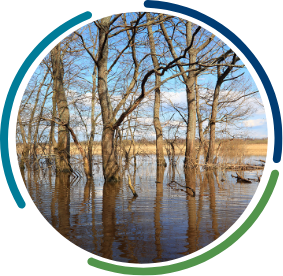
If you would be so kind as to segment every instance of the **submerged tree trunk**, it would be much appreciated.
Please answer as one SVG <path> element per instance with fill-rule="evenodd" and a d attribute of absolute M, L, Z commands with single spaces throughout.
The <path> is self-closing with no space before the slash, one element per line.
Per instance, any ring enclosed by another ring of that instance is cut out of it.
<path fill-rule="evenodd" d="M 119 169 L 117 159 L 116 150 L 114 146 L 114 136 L 115 132 L 113 128 L 113 109 L 111 104 L 110 97 L 108 90 L 108 82 L 107 84 L 108 71 L 107 65 L 108 59 L 108 33 L 110 25 L 110 21 L 111 17 L 101 18 L 99 32 L 99 42 L 98 63 L 97 61 L 98 69 L 98 92 L 102 115 L 103 124 L 102 143 L 102 150 L 103 170 L 104 178 L 106 182 L 117 181 L 119 180 Z"/>
<path fill-rule="evenodd" d="M 117 159 L 116 148 L 114 145 L 114 132 L 115 131 L 110 128 L 106 128 L 103 130 L 102 141 L 102 148 L 103 168 L 103 172 L 105 180 L 105 181 L 110 182 L 117 182 L 119 179 L 119 169 Z"/>
<path fill-rule="evenodd" d="M 56 103 L 59 117 L 60 121 L 66 124 L 69 124 L 69 110 L 66 95 L 65 93 L 63 80 L 64 76 L 64 70 L 62 62 L 61 51 L 60 43 L 51 50 L 51 58 L 53 73 L 52 75 L 53 79 L 53 89 L 56 94 Z M 56 170 L 62 172 L 69 173 L 73 170 L 70 165 L 70 136 L 68 130 L 62 125 L 58 125 L 58 140 L 57 147 L 56 152 L 57 150 Z"/>

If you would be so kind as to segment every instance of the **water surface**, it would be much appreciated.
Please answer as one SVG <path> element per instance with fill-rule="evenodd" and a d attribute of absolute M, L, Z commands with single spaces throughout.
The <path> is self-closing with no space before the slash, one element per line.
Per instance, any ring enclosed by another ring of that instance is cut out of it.
<path fill-rule="evenodd" d="M 59 233 L 78 246 L 96 255 L 121 262 L 148 263 L 160 262 L 175 259 L 194 252 L 214 241 L 234 224 L 246 208 L 257 188 L 258 184 L 255 180 L 250 184 L 237 183 L 236 179 L 230 176 L 236 172 L 226 171 L 213 171 L 191 170 L 184 173 L 183 166 L 183 157 L 179 158 L 175 167 L 156 168 L 154 156 L 137 157 L 136 167 L 132 162 L 128 169 L 124 169 L 124 176 L 118 184 L 104 183 L 100 157 L 96 155 L 94 163 L 94 178 L 90 181 L 76 176 L 66 177 L 56 175 L 53 169 L 28 170 L 25 174 L 25 183 L 32 198 L 39 210 L 47 220 Z M 241 173 L 244 177 L 256 179 L 263 171 L 246 171 Z M 128 173 L 139 197 L 134 198 L 128 186 Z M 74 158 L 73 165 L 79 175 L 83 175 L 80 164 Z M 250 160 L 266 159 L 262 157 L 250 157 Z"/>

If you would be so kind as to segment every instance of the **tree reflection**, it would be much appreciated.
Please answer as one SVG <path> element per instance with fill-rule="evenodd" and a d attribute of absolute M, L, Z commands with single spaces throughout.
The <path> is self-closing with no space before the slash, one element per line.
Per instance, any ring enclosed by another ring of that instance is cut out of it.
<path fill-rule="evenodd" d="M 70 175 L 65 173 L 58 173 L 56 174 L 55 185 L 55 192 L 57 193 L 58 213 L 58 231 L 65 237 L 69 239 L 70 233 Z"/>
<path fill-rule="evenodd" d="M 220 235 L 218 229 L 217 215 L 216 206 L 216 200 L 215 185 L 213 171 L 209 170 L 206 171 L 206 176 L 208 181 L 209 187 L 209 194 L 210 204 L 210 208 L 212 223 L 212 228 L 214 232 L 214 238 L 213 240 L 217 239 L 219 236 Z"/>
<path fill-rule="evenodd" d="M 116 199 L 116 195 L 118 191 L 118 183 L 112 182 L 105 182 L 103 188 L 103 198 L 102 215 L 103 235 L 100 253 L 102 257 L 110 259 L 113 259 L 113 248 L 112 248 L 115 237 L 116 228 L 115 207 Z"/>
<path fill-rule="evenodd" d="M 186 247 L 188 248 L 188 252 L 185 252 L 190 254 L 196 251 L 197 249 L 197 227 L 196 206 L 196 197 L 192 195 L 192 188 L 195 192 L 196 186 L 196 173 L 195 169 L 185 168 L 187 169 L 184 169 L 185 174 L 186 186 L 187 197 L 186 195 L 187 202 L 188 214 L 188 221 L 187 240 L 188 244 Z"/>
<path fill-rule="evenodd" d="M 155 237 L 155 241 L 157 256 L 153 260 L 153 262 L 156 262 L 161 261 L 162 255 L 161 235 L 162 233 L 161 219 L 160 216 L 162 207 L 163 191 L 163 183 L 165 167 L 162 165 L 157 165 L 156 176 L 156 197 L 154 217 Z"/>

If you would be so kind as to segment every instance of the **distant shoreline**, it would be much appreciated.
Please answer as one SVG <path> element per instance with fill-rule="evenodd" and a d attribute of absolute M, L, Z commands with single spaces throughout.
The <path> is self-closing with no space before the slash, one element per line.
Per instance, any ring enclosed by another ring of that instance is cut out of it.
<path fill-rule="evenodd" d="M 241 156 L 263 156 L 267 154 L 267 143 L 254 143 L 240 144 L 232 143 L 225 145 L 225 142 L 220 151 L 219 156 L 228 156 L 232 155 Z M 145 144 L 137 143 L 135 146 L 135 150 L 138 155 L 149 155 L 156 154 L 156 149 L 155 144 Z M 175 155 L 185 155 L 185 144 L 181 143 L 175 145 Z M 93 155 L 101 155 L 101 145 L 96 142 L 93 146 Z M 71 155 L 76 155 L 80 154 L 76 146 L 72 142 L 70 152 Z M 44 150 L 46 155 L 48 152 L 48 144 L 43 151 L 40 146 L 37 151 L 38 154 L 42 154 Z M 164 154 L 166 157 L 168 147 L 164 142 Z M 17 152 L 20 154 L 22 145 L 17 145 Z M 125 148 L 128 152 L 129 146 L 130 145 L 126 145 Z M 133 147 L 131 147 L 131 154 L 133 153 L 132 151 Z M 86 149 L 85 145 L 82 147 Z"/>

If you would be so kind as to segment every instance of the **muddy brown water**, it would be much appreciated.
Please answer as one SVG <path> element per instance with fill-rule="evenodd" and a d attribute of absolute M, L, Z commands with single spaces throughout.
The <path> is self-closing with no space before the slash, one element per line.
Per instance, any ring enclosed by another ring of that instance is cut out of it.
<path fill-rule="evenodd" d="M 25 182 L 32 199 L 39 210 L 46 219 L 57 231 L 74 244 L 96 255 L 116 261 L 136 263 L 150 263 L 167 261 L 190 254 L 206 246 L 215 240 L 232 226 L 245 210 L 257 188 L 258 184 L 255 180 L 250 184 L 237 183 L 235 178 L 230 177 L 236 172 L 218 170 L 209 172 L 193 170 L 184 173 L 183 166 L 183 157 L 179 158 L 175 168 L 169 166 L 164 169 L 156 169 L 154 156 L 137 157 L 136 167 L 131 163 L 121 182 L 116 184 L 104 183 L 102 169 L 99 164 L 93 167 L 94 177 L 90 182 L 83 178 L 57 176 L 53 170 L 29 170 L 25 172 Z M 139 197 L 134 198 L 128 186 L 127 173 L 131 175 L 132 183 Z M 247 178 L 257 178 L 263 171 L 246 171 L 241 174 Z M 74 158 L 73 167 L 81 174 L 81 165 Z M 252 160 L 265 159 L 264 156 L 251 157 L 247 161 Z M 101 161 L 99 156 L 95 156 L 94 164 Z M 196 192 L 193 198 L 192 188 Z M 173 180 L 177 181 L 168 185 Z"/>

